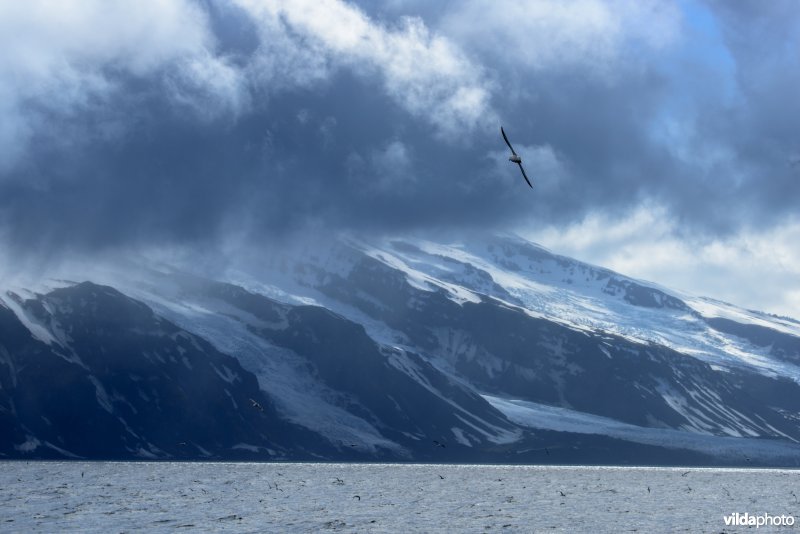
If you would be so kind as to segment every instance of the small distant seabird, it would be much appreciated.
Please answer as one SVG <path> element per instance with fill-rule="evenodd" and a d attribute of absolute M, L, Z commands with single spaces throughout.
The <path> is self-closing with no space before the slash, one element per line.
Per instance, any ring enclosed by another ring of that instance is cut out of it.
<path fill-rule="evenodd" d="M 251 398 L 248 400 L 251 402 L 251 406 L 256 409 L 263 412 L 264 411 L 262 406 L 255 400 Z"/>
<path fill-rule="evenodd" d="M 511 144 L 502 126 L 501 127 L 501 133 L 505 142 L 511 150 L 512 154 L 509 158 L 509 161 L 513 162 L 518 164 L 524 178 L 528 185 L 532 188 L 532 184 L 528 178 L 522 165 L 522 160 L 520 156 L 516 153 Z"/>

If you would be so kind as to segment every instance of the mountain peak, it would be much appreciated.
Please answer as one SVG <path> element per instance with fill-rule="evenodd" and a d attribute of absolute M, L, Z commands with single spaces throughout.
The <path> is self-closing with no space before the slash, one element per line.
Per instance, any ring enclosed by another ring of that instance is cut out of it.
<path fill-rule="evenodd" d="M 573 462 L 609 461 L 738 463 L 742 452 L 771 465 L 796 461 L 800 436 L 800 333 L 793 322 L 678 293 L 557 254 L 521 238 L 507 235 L 486 235 L 464 244 L 405 237 L 374 239 L 348 237 L 314 246 L 287 248 L 210 276 L 188 264 L 161 269 L 108 269 L 103 276 L 39 293 L 21 290 L 0 296 L 0 422 L 8 431 L 0 453 L 15 457 L 68 454 L 90 457 L 156 457 L 383 459 L 430 461 Z M 71 431 L 69 419 L 80 415 L 100 426 Z M 76 397 L 63 419 L 53 392 L 60 398 Z M 564 451 L 542 459 L 544 448 Z M 28 410 L 34 400 L 44 411 Z M 90 447 L 83 434 L 98 442 Z M 180 440 L 173 427 L 189 438 Z"/>

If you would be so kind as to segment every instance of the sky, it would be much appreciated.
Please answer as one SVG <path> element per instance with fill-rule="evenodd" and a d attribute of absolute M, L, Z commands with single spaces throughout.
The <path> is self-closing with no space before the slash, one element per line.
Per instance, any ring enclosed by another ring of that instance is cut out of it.
<path fill-rule="evenodd" d="M 0 227 L 0 245 L 16 270 L 65 258 L 154 247 L 191 249 L 207 255 L 233 241 L 248 249 L 333 231 L 383 235 L 447 232 L 466 240 L 477 231 L 514 231 L 553 250 L 670 287 L 788 316 L 800 317 L 800 98 L 800 4 L 792 0 L 566 0 L 369 1 L 365 0 L 0 0 Z M 535 185 L 530 191 L 509 157 L 498 131 L 504 126 Z"/>

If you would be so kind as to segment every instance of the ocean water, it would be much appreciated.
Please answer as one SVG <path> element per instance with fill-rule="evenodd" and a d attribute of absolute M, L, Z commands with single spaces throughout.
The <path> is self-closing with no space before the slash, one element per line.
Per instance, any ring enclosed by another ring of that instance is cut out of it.
<path fill-rule="evenodd" d="M 416 464 L 204 463 L 57 462 L 1 462 L 0 467 L 0 532 L 172 532 L 176 531 L 251 532 L 711 532 L 800 532 L 800 470 L 752 469 L 511 466 Z M 796 526 L 726 526 L 724 517 L 734 513 L 791 517 L 797 520 Z"/>

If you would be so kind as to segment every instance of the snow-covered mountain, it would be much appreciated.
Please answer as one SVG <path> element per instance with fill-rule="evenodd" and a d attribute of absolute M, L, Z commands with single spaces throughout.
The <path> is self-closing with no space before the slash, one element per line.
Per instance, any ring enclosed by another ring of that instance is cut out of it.
<path fill-rule="evenodd" d="M 0 296 L 0 451 L 5 457 L 340 459 L 432 461 L 769 464 L 798 465 L 800 455 L 800 322 L 670 290 L 555 254 L 513 235 L 474 238 L 466 245 L 405 238 L 369 240 L 348 237 L 308 247 L 285 248 L 207 275 L 181 265 L 95 269 L 89 282 L 77 271 L 68 277 L 81 283 L 48 280 L 26 287 L 4 287 Z"/>

